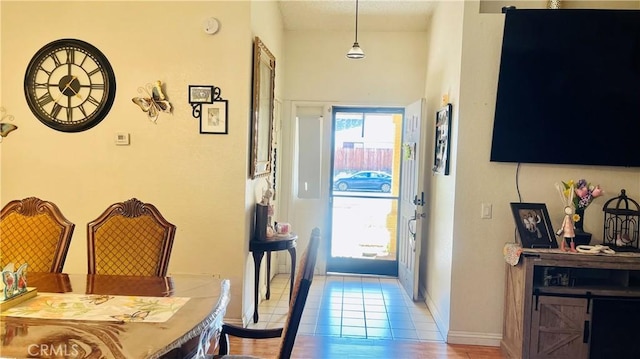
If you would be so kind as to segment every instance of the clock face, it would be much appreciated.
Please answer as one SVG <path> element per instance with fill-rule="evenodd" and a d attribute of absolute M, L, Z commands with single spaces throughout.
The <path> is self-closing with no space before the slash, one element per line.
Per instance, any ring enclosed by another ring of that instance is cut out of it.
<path fill-rule="evenodd" d="M 83 41 L 74 39 L 62 39 L 51 42 L 40 49 L 32 58 L 27 68 L 24 83 L 24 89 L 27 102 L 32 112 L 42 123 L 55 130 L 66 132 L 77 132 L 89 129 L 101 122 L 109 111 L 114 101 L 116 84 L 112 67 L 105 56 L 96 48 L 92 45 Z"/>

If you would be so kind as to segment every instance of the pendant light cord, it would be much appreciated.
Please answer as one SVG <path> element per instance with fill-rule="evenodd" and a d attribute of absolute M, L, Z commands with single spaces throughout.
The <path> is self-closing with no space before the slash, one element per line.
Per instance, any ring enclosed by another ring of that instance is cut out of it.
<path fill-rule="evenodd" d="M 355 41 L 353 45 L 346 55 L 347 58 L 352 59 L 361 59 L 365 57 L 364 53 L 360 47 L 358 43 L 358 28 L 359 6 L 359 0 L 356 0 L 355 24 Z"/>
<path fill-rule="evenodd" d="M 355 27 L 355 41 L 357 44 L 358 40 L 358 8 L 359 8 L 358 4 L 358 0 L 356 0 L 356 10 Z"/>

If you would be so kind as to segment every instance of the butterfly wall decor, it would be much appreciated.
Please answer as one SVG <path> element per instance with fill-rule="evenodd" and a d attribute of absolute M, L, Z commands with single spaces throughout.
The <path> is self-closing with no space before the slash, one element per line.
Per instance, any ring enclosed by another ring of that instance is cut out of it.
<path fill-rule="evenodd" d="M 19 128 L 15 125 L 7 122 L 8 121 L 13 121 L 14 117 L 13 115 L 9 115 L 3 107 L 0 107 L 0 142 L 2 142 L 2 139 L 8 135 L 11 132 Z"/>
<path fill-rule="evenodd" d="M 142 94 L 146 94 L 146 96 L 132 98 L 132 101 L 141 108 L 143 112 L 146 112 L 149 119 L 155 123 L 159 116 L 160 112 L 171 113 L 172 107 L 162 89 L 162 85 L 161 81 L 157 81 L 153 84 L 148 84 L 144 87 L 138 88 L 138 92 Z"/>

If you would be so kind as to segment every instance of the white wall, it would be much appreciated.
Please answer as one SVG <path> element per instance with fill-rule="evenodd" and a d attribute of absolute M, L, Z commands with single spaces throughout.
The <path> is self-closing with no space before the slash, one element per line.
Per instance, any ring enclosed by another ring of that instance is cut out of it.
<path fill-rule="evenodd" d="M 276 59 L 274 96 L 277 101 L 282 98 L 286 60 L 283 54 L 283 26 L 278 7 L 274 1 L 251 1 L 251 25 L 253 36 L 258 36 Z M 253 317 L 254 285 L 254 267 L 252 255 L 248 253 L 245 269 L 244 296 L 243 316 L 246 322 Z M 253 224 L 255 202 L 260 200 L 268 185 L 266 179 L 273 183 L 272 176 L 261 177 L 251 181 L 247 186 L 247 216 L 251 229 Z M 266 292 L 266 257 L 262 262 L 259 281 L 259 299 L 265 298 Z M 275 196 L 273 203 L 275 210 L 275 218 L 277 218 L 281 210 L 279 196 Z M 271 276 L 278 274 L 277 260 L 272 260 Z M 251 117 L 251 109 L 246 116 Z M 274 147 L 277 141 L 274 139 Z M 274 257 L 278 258 L 275 252 Z M 249 89 L 253 88 L 249 84 Z M 252 96 L 250 91 L 249 96 Z"/>
<path fill-rule="evenodd" d="M 286 100 L 339 102 L 354 104 L 378 104 L 405 106 L 422 96 L 425 71 L 426 41 L 424 32 L 359 32 L 359 43 L 367 56 L 362 60 L 347 59 L 345 55 L 353 43 L 353 33 L 334 31 L 285 31 L 285 38 L 287 63 L 284 88 Z"/>
<path fill-rule="evenodd" d="M 428 189 L 426 196 L 427 200 L 427 220 L 422 222 L 427 236 L 423 239 L 420 266 L 420 290 L 441 331 L 446 334 L 449 330 L 449 323 L 451 312 L 451 299 L 453 250 L 455 188 L 457 176 L 456 163 L 457 143 L 459 123 L 460 99 L 460 72 L 462 44 L 463 2 L 438 2 L 430 22 L 429 47 L 425 93 L 427 101 L 427 154 L 433 154 L 435 130 L 435 113 L 443 104 L 443 96 L 452 104 L 452 144 L 450 158 L 450 172 L 449 176 L 427 174 L 424 187 Z M 432 155 L 427 155 L 427 160 L 432 162 Z M 432 166 L 426 166 L 429 172 Z"/>
<path fill-rule="evenodd" d="M 452 248 L 451 314 L 448 338 L 450 342 L 498 344 L 501 337 L 504 287 L 504 262 L 502 251 L 504 243 L 514 241 L 514 224 L 509 203 L 519 201 L 516 185 L 516 164 L 489 162 L 489 157 L 504 16 L 500 14 L 480 14 L 478 1 L 465 1 L 459 107 L 458 116 L 453 122 L 458 124 L 455 165 L 456 180 Z M 640 170 L 610 167 L 523 164 L 520 168 L 518 183 L 523 202 L 546 203 L 555 229 L 560 226 L 563 216 L 562 204 L 554 187 L 555 183 L 564 180 L 584 178 L 603 187 L 606 192 L 605 196 L 598 198 L 586 212 L 585 230 L 594 234 L 594 243 L 601 240 L 603 224 L 602 206 L 608 199 L 619 195 L 620 189 L 625 188 L 631 198 L 640 199 Z M 493 219 L 480 219 L 481 203 L 493 203 Z M 580 151 L 570 146 L 567 150 Z"/>
<path fill-rule="evenodd" d="M 1 205 L 13 199 L 35 196 L 55 202 L 76 226 L 64 271 L 72 273 L 87 273 L 86 224 L 97 217 L 108 205 L 134 197 L 155 204 L 167 219 L 178 227 L 168 273 L 212 273 L 231 279 L 233 299 L 226 316 L 239 321 L 243 312 L 253 312 L 253 263 L 247 250 L 254 204 L 261 191 L 260 182 L 248 180 L 249 122 L 251 96 L 252 42 L 255 33 L 267 38 L 272 51 L 279 57 L 282 46 L 278 27 L 270 28 L 273 18 L 280 19 L 276 11 L 263 11 L 260 22 L 255 21 L 249 1 L 157 1 L 127 2 L 1 1 L 1 81 L 2 105 L 15 116 L 15 124 L 20 128 L 3 141 L 0 165 Z M 96 127 L 81 133 L 64 133 L 52 130 L 37 121 L 28 108 L 23 93 L 23 79 L 27 64 L 35 52 L 49 42 L 61 38 L 78 38 L 95 45 L 107 56 L 116 74 L 117 89 L 115 102 L 108 116 Z M 187 92 L 189 84 L 210 84 L 222 88 L 222 98 L 229 100 L 229 135 L 199 135 L 199 121 L 192 117 Z M 172 114 L 162 113 L 154 124 L 130 99 L 139 95 L 138 88 L 157 80 L 164 82 L 167 96 L 174 108 Z M 220 20 L 222 29 L 215 35 L 205 35 L 202 26 L 204 19 L 212 15 Z M 131 146 L 114 146 L 115 132 L 131 133 Z M 257 6 L 265 10 L 274 3 L 261 2 Z"/>

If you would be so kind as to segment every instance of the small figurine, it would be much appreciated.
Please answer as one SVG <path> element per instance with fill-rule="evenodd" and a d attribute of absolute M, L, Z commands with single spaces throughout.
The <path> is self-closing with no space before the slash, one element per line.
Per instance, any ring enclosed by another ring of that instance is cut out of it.
<path fill-rule="evenodd" d="M 573 207 L 569 206 L 564 206 L 564 212 L 565 214 L 561 228 L 556 234 L 565 237 L 562 239 L 560 249 L 564 251 L 576 252 L 575 244 L 574 240 L 575 236 L 575 231 L 573 219 L 574 212 Z M 566 247 L 565 239 L 570 239 L 570 247 L 568 250 Z"/>
<path fill-rule="evenodd" d="M 260 203 L 264 205 L 270 205 L 271 203 L 271 199 L 273 195 L 273 192 L 271 188 L 271 184 L 268 178 L 266 179 L 267 187 L 267 188 L 263 194 L 262 199 Z"/>
<path fill-rule="evenodd" d="M 275 236 L 275 232 L 273 228 L 269 226 L 267 226 L 266 232 L 266 236 L 267 238 L 271 238 Z"/>
<path fill-rule="evenodd" d="M 563 251 L 577 252 L 574 241 L 575 235 L 574 219 L 573 218 L 575 211 L 573 205 L 573 200 L 575 191 L 573 185 L 567 190 L 568 195 L 566 195 L 564 190 L 559 184 L 555 184 L 558 190 L 564 205 L 564 219 L 561 228 L 555 234 L 562 237 L 560 248 Z M 570 239 L 570 248 L 566 248 L 566 240 Z"/>
<path fill-rule="evenodd" d="M 267 213 L 267 235 L 270 231 L 272 234 L 276 232 L 275 231 L 272 225 L 272 218 L 274 215 L 274 208 L 271 203 L 271 199 L 273 195 L 273 193 L 269 179 L 266 179 L 267 184 L 267 188 L 264 193 L 262 197 L 261 204 L 267 206 L 268 206 Z"/>

